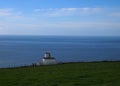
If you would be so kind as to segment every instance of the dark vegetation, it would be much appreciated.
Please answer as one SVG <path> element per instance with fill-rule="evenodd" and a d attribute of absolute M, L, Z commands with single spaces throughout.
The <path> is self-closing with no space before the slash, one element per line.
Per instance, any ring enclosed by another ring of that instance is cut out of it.
<path fill-rule="evenodd" d="M 33 67 L 33 66 L 26 67 L 10 68 L 1 68 L 0 71 L 0 86 L 120 86 L 120 62 L 89 62 L 87 63 L 70 63 L 54 65 L 42 66 Z"/>

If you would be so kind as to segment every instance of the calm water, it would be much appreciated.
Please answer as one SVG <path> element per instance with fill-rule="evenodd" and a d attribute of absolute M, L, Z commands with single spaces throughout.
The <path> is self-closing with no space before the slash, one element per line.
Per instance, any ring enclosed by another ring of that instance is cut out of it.
<path fill-rule="evenodd" d="M 5 67 L 18 66 L 22 65 L 31 64 L 38 61 L 42 58 L 45 51 L 51 51 L 52 54 L 58 61 L 63 62 L 67 62 L 86 61 L 101 61 L 108 60 L 106 61 L 120 60 L 120 37 L 76 37 L 54 36 L 0 36 L 0 67 Z"/>

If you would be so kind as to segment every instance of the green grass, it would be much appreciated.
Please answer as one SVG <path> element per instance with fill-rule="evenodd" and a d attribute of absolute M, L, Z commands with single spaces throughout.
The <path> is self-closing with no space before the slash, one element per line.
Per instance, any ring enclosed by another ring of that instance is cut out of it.
<path fill-rule="evenodd" d="M 0 86 L 120 86 L 120 62 L 93 62 L 89 63 L 74 63 L 62 64 L 46 66 L 32 67 L 10 68 L 0 69 Z"/>

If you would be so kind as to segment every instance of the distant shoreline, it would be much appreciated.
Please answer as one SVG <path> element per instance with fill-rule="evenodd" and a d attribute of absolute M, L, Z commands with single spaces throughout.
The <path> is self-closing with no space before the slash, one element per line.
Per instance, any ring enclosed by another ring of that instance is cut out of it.
<path fill-rule="evenodd" d="M 116 61 L 95 61 L 83 62 L 60 62 L 57 64 L 49 65 L 45 65 L 33 66 L 32 64 L 30 65 L 26 65 L 13 67 L 2 67 L 4 68 L 1 67 L 0 69 L 9 69 L 13 68 L 11 69 L 18 68 L 31 67 L 35 67 L 44 66 L 48 66 L 59 65 L 66 64 L 70 64 L 83 63 L 109 63 L 116 62 L 120 62 L 120 60 Z"/>

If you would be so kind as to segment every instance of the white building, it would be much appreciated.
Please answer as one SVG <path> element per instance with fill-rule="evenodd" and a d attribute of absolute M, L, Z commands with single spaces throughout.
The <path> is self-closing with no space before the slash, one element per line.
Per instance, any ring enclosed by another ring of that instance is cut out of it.
<path fill-rule="evenodd" d="M 36 65 L 48 65 L 57 64 L 57 62 L 55 58 L 51 56 L 50 52 L 46 52 L 44 55 L 44 57 L 43 57 L 41 62 L 37 62 Z"/>

